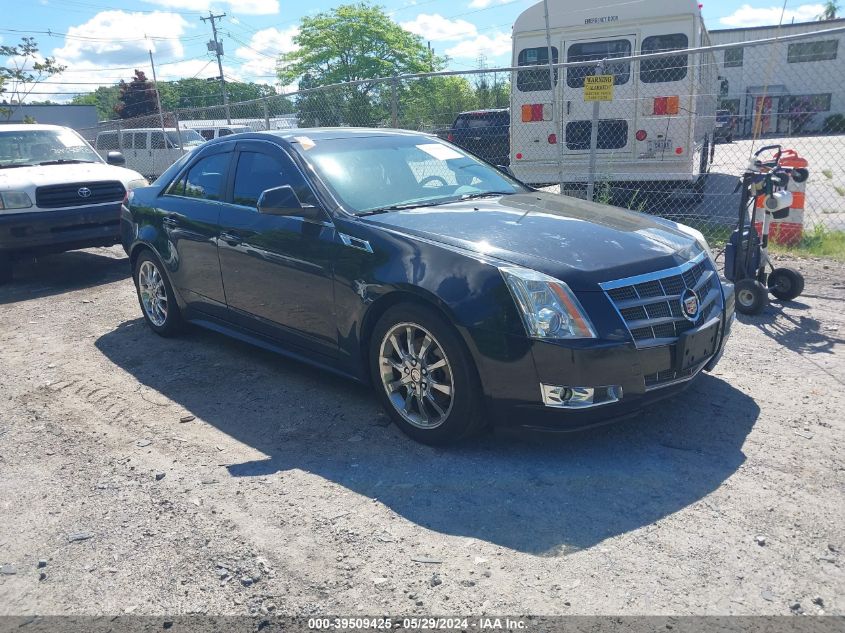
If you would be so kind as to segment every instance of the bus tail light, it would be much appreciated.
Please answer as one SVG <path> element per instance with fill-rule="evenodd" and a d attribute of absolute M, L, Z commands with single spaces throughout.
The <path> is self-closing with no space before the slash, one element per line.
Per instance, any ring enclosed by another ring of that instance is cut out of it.
<path fill-rule="evenodd" d="M 653 104 L 653 115 L 675 115 L 679 113 L 679 96 L 660 97 L 655 97 Z"/>
<path fill-rule="evenodd" d="M 553 133 L 548 135 L 548 143 L 553 145 L 557 143 L 557 137 L 555 133 Z"/>
<path fill-rule="evenodd" d="M 551 108 L 549 104 L 523 104 L 521 110 L 521 116 L 522 122 L 551 121 Z"/>
<path fill-rule="evenodd" d="M 637 141 L 642 141 L 646 140 L 647 136 L 647 132 L 646 131 L 641 129 L 636 132 L 635 137 Z"/>

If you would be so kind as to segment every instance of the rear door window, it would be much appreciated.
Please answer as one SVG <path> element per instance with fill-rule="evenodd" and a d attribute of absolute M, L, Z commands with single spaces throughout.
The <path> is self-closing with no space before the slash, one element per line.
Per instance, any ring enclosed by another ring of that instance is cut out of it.
<path fill-rule="evenodd" d="M 652 59 L 642 60 L 640 64 L 640 80 L 644 83 L 651 83 L 672 82 L 684 79 L 687 75 L 688 54 L 680 54 Z M 642 41 L 641 53 L 645 54 L 677 50 L 683 50 L 688 48 L 688 37 L 683 33 L 647 37 Z"/>
<path fill-rule="evenodd" d="M 584 42 L 573 44 L 567 49 L 567 62 L 594 61 L 631 56 L 631 42 L 625 39 L 613 40 L 590 42 Z M 596 74 L 596 67 L 591 65 L 566 68 L 567 85 L 571 88 L 583 88 L 586 76 L 592 76 Z M 614 74 L 614 85 L 620 85 L 627 83 L 630 77 L 630 62 L 614 62 L 610 61 L 606 67 L 603 74 Z"/>
<path fill-rule="evenodd" d="M 530 70 L 522 70 L 517 72 L 517 87 L 519 91 L 526 92 L 546 90 L 551 89 L 548 67 Z M 522 49 L 518 55 L 517 66 L 523 66 L 548 65 L 548 46 Z M 558 51 L 557 47 L 552 47 L 552 63 L 558 63 Z M 554 81 L 557 85 L 557 69 L 554 73 Z"/>

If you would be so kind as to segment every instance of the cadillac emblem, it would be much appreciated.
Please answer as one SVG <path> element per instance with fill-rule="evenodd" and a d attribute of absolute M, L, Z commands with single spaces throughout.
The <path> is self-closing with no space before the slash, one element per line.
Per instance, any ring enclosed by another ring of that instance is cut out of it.
<path fill-rule="evenodd" d="M 683 314 L 688 320 L 693 321 L 697 319 L 699 312 L 699 304 L 697 295 L 690 289 L 688 287 L 682 294 L 680 298 L 681 307 Z"/>

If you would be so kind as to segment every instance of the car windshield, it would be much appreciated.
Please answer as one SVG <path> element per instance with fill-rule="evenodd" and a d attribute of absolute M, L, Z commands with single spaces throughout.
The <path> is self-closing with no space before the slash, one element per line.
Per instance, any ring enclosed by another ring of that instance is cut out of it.
<path fill-rule="evenodd" d="M 8 131 L 0 130 L 0 166 L 4 167 L 34 165 L 46 163 L 87 162 L 103 162 L 100 157 L 76 131 L 67 128 L 62 129 L 41 129 Z"/>
<path fill-rule="evenodd" d="M 174 146 L 178 147 L 180 144 L 179 136 L 181 136 L 181 142 L 183 146 L 193 146 L 204 143 L 206 139 L 203 138 L 199 133 L 194 130 L 180 130 L 178 136 L 176 131 L 168 131 L 167 134 L 169 140 Z"/>
<path fill-rule="evenodd" d="M 296 146 L 308 162 L 312 164 L 322 179 L 347 209 L 356 214 L 364 214 L 397 208 L 435 205 L 471 198 L 519 193 L 528 190 L 498 170 L 453 146 L 428 136 L 404 136 L 387 135 L 381 136 L 313 140 L 305 136 L 298 137 Z"/>

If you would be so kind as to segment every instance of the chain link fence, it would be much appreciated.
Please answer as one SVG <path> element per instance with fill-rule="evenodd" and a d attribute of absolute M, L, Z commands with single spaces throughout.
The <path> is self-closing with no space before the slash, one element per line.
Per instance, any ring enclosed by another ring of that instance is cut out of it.
<path fill-rule="evenodd" d="M 435 134 L 496 165 L 507 166 L 516 177 L 536 187 L 605 202 L 673 219 L 699 228 L 715 242 L 724 242 L 739 215 L 738 178 L 759 149 L 773 144 L 794 151 L 809 163 L 810 176 L 787 221 L 803 223 L 803 232 L 845 230 L 845 66 L 839 46 L 845 27 L 773 39 L 688 49 L 685 36 L 671 35 L 649 38 L 648 54 L 633 54 L 647 46 L 625 36 L 566 46 L 564 60 L 553 45 L 551 65 L 547 46 L 519 51 L 519 66 L 463 72 L 454 71 L 360 81 L 301 90 L 260 100 L 167 112 L 136 119 L 105 122 L 82 133 L 102 153 L 117 149 L 126 155 L 127 166 L 155 178 L 180 155 L 208 139 L 240 131 L 282 130 L 313 127 L 385 127 L 411 129 Z"/>

